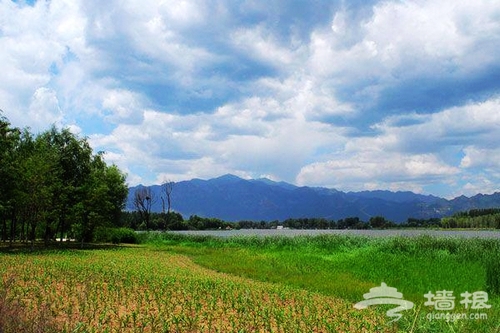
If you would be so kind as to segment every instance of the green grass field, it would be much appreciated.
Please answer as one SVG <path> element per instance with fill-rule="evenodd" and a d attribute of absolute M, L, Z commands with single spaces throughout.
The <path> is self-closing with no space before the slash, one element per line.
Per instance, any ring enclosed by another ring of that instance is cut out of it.
<path fill-rule="evenodd" d="M 474 239 L 447 239 L 428 237 L 409 238 L 397 237 L 373 239 L 348 236 L 326 236 L 282 238 L 245 237 L 228 239 L 164 234 L 141 235 L 145 244 L 89 250 L 68 249 L 39 251 L 34 253 L 19 251 L 3 251 L 0 255 L 0 332 L 500 332 L 500 245 L 498 240 Z M 394 305 L 378 305 L 359 310 L 353 308 L 371 288 L 378 286 L 383 282 L 403 293 L 404 299 L 414 303 L 413 309 L 401 311 L 402 319 L 394 322 L 385 314 Z M 424 294 L 444 290 L 453 291 L 455 310 L 441 311 L 426 305 Z M 465 309 L 460 293 L 469 292 L 488 291 L 490 309 Z M 428 319 L 431 314 L 464 313 L 468 316 L 482 313 L 483 319 Z"/>

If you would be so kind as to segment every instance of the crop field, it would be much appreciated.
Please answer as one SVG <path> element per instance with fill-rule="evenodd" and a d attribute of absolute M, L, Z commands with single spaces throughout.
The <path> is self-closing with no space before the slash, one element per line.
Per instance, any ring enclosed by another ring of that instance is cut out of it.
<path fill-rule="evenodd" d="M 335 235 L 288 237 L 235 237 L 224 239 L 206 236 L 190 236 L 167 234 L 143 234 L 141 245 L 77 249 L 38 250 L 34 252 L 4 249 L 0 254 L 0 332 L 500 332 L 500 310 L 500 243 L 494 239 L 442 239 L 425 236 L 413 238 L 395 237 L 378 239 Z M 413 308 L 401 312 L 402 318 L 396 321 L 385 314 L 395 305 L 378 305 L 360 309 L 353 308 L 373 288 L 383 283 L 398 289 L 407 301 L 414 303 Z M 444 290 L 453 291 L 455 308 L 446 312 L 423 304 L 428 300 L 423 296 L 430 292 L 436 294 Z M 486 292 L 489 299 L 476 303 L 488 306 L 477 309 L 465 308 L 468 303 L 460 304 L 461 293 Z M 469 315 L 468 319 L 448 320 L 436 317 L 435 313 L 452 315 L 463 313 Z M 470 314 L 482 314 L 472 320 Z"/>

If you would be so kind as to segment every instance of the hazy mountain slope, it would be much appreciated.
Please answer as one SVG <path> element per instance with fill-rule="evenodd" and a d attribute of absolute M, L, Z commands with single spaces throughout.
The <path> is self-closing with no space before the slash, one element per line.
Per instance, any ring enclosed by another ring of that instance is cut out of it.
<path fill-rule="evenodd" d="M 459 197 L 452 200 L 406 192 L 374 191 L 352 192 L 346 193 L 332 189 L 313 187 L 300 187 L 282 182 L 276 182 L 266 179 L 247 180 L 231 175 L 227 175 L 208 180 L 196 179 L 175 183 L 172 194 L 172 208 L 187 218 L 191 215 L 197 215 L 205 217 L 214 217 L 229 221 L 250 220 L 260 221 L 283 220 L 287 218 L 312 217 L 321 217 L 338 220 L 342 218 L 356 216 L 364 220 L 379 215 L 396 222 L 406 221 L 409 217 L 420 218 L 442 217 L 460 211 L 476 208 L 485 208 L 500 207 L 500 193 L 489 195 L 479 194 L 471 198 Z M 153 211 L 162 212 L 161 193 L 161 186 L 157 185 L 151 187 L 154 194 Z M 127 209 L 133 210 L 133 197 L 136 187 L 130 188 Z"/>

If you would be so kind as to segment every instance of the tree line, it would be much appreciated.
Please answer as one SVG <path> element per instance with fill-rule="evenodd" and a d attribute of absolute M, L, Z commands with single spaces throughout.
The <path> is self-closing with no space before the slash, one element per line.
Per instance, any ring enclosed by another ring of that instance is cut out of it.
<path fill-rule="evenodd" d="M 43 239 L 46 244 L 57 239 L 73 238 L 83 242 L 92 241 L 97 227 L 119 225 L 128 191 L 126 177 L 116 165 L 107 165 L 103 158 L 104 152 L 94 153 L 86 138 L 81 138 L 66 129 L 59 129 L 53 126 L 48 130 L 38 134 L 32 134 L 29 128 L 21 129 L 12 126 L 0 112 L 0 235 L 3 242 L 23 241 L 33 243 L 37 239 Z"/>
<path fill-rule="evenodd" d="M 136 211 L 123 211 L 121 221 L 119 227 L 128 228 L 138 231 L 158 230 L 162 231 L 189 230 L 210 230 L 232 228 L 238 228 L 237 223 L 227 222 L 217 218 L 210 218 L 193 215 L 186 219 L 178 212 L 164 212 L 160 213 L 154 212 L 150 212 L 148 218 L 148 222 L 146 223 L 144 212 Z"/>
<path fill-rule="evenodd" d="M 441 223 L 442 227 L 447 228 L 481 228 L 500 229 L 500 209 L 496 209 L 476 209 L 470 210 L 466 212 L 460 212 L 455 214 L 450 217 L 446 217 L 441 219 Z"/>
<path fill-rule="evenodd" d="M 119 227 L 129 228 L 135 230 L 145 231 L 150 230 L 170 231 L 177 230 L 205 230 L 228 229 L 275 229 L 279 227 L 294 229 L 379 229 L 402 228 L 418 228 L 441 227 L 441 219 L 437 218 L 425 219 L 420 219 L 410 218 L 404 223 L 398 224 L 388 220 L 381 216 L 377 216 L 371 217 L 368 221 L 364 221 L 357 217 L 349 217 L 337 220 L 322 218 L 291 218 L 281 221 L 277 220 L 271 221 L 257 221 L 245 220 L 234 222 L 230 222 L 215 218 L 202 217 L 195 215 L 191 215 L 188 219 L 184 219 L 180 213 L 174 212 L 160 213 L 154 212 L 150 212 L 148 225 L 144 219 L 144 212 L 136 211 L 123 211 L 122 218 Z"/>
<path fill-rule="evenodd" d="M 481 210 L 482 214 L 475 210 L 458 213 L 450 217 L 421 219 L 417 218 L 408 218 L 404 223 L 396 223 L 381 216 L 372 216 L 366 222 L 357 217 L 349 217 L 337 220 L 322 218 L 291 218 L 281 221 L 277 220 L 271 221 L 255 221 L 245 220 L 234 222 L 228 222 L 220 219 L 203 217 L 193 215 L 185 220 L 180 213 L 174 212 L 162 213 L 150 212 L 148 225 L 143 218 L 144 213 L 133 211 L 123 212 L 120 227 L 129 228 L 135 230 L 199 230 L 232 229 L 275 229 L 280 227 L 294 229 L 384 229 L 407 228 L 481 228 L 500 229 L 500 209 Z"/>

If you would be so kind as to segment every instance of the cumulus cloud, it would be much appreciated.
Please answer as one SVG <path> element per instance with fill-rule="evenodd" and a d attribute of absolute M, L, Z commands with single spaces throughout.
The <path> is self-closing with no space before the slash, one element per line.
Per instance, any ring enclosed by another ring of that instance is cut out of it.
<path fill-rule="evenodd" d="M 230 172 L 241 175 L 254 177 L 267 173 L 283 179 L 288 176 L 288 181 L 292 181 L 301 164 L 313 158 L 321 147 L 332 147 L 342 138 L 333 127 L 317 122 L 309 122 L 300 117 L 266 119 L 268 115 L 278 105 L 276 101 L 251 99 L 244 101 L 240 104 L 222 107 L 213 114 L 185 115 L 172 115 L 151 110 L 145 111 L 143 123 L 137 124 L 121 124 L 109 135 L 92 137 L 93 146 L 110 148 L 124 158 L 116 159 L 117 155 L 113 155 L 117 164 L 126 167 L 139 163 L 146 165 L 157 174 L 169 174 L 171 179 L 178 179 L 181 174 L 195 175 L 194 170 L 211 177 Z M 173 168 L 179 171 L 172 173 L 166 172 Z M 151 182 L 155 179 L 142 179 Z M 199 165 L 203 165 L 203 172 Z"/>
<path fill-rule="evenodd" d="M 119 90 L 115 89 L 107 92 L 102 103 L 103 110 L 109 110 L 111 114 L 107 117 L 113 122 L 118 123 L 136 123 L 141 121 L 143 116 L 143 110 L 141 109 L 144 104 L 141 100 L 142 97 L 128 90 Z"/>
<path fill-rule="evenodd" d="M 26 111 L 36 90 L 44 86 L 50 79 L 50 75 L 47 69 L 52 62 L 56 60 L 61 48 L 52 40 L 44 37 L 44 32 L 46 25 L 41 18 L 46 14 L 46 7 L 43 3 L 33 7 L 28 6 L 21 8 L 11 1 L 3 1 L 0 5 L 0 24 L 1 30 L 0 47 L 2 51 L 0 55 L 0 70 L 2 74 L 2 80 L 0 80 L 0 93 L 4 98 L 2 107 L 8 116 L 17 121 L 23 118 L 18 116 L 19 112 Z"/>
<path fill-rule="evenodd" d="M 364 152 L 353 155 L 349 158 L 342 157 L 337 160 L 332 160 L 325 162 L 317 162 L 306 166 L 302 168 L 297 178 L 298 184 L 311 184 L 315 185 L 326 184 L 337 189 L 348 190 L 359 190 L 372 187 L 371 183 L 376 183 L 380 189 L 401 189 L 398 183 L 422 192 L 424 184 L 432 183 L 458 173 L 458 169 L 447 165 L 431 154 L 411 155 L 377 152 Z"/>
<path fill-rule="evenodd" d="M 274 36 L 262 26 L 256 26 L 258 27 L 241 29 L 234 32 L 231 37 L 235 46 L 239 49 L 243 51 L 249 52 L 252 57 L 264 62 L 271 64 L 275 67 L 285 69 L 297 61 L 302 51 L 301 46 L 297 49 L 291 49 L 289 45 L 280 45 L 275 35 Z"/>
<path fill-rule="evenodd" d="M 482 148 L 474 146 L 469 146 L 465 148 L 464 147 L 463 151 L 465 155 L 460 162 L 460 166 L 464 168 L 479 168 L 496 169 L 500 167 L 500 148 L 492 148 L 490 149 L 486 148 Z"/>
<path fill-rule="evenodd" d="M 39 129 L 43 128 L 42 126 L 48 123 L 52 123 L 54 124 L 59 123 L 62 119 L 62 114 L 56 94 L 56 92 L 50 89 L 44 88 L 38 88 L 35 92 L 29 107 L 29 113 L 30 123 L 34 128 Z"/>
<path fill-rule="evenodd" d="M 357 108 L 366 109 L 372 114 L 368 118 L 379 120 L 386 114 L 417 110 L 421 112 L 432 113 L 442 108 L 465 102 L 467 98 L 474 98 L 472 81 L 481 81 L 481 89 L 491 92 L 499 89 L 496 70 L 486 71 L 492 66 L 497 68 L 494 48 L 500 46 L 500 25 L 497 18 L 499 11 L 498 6 L 488 1 L 470 3 L 451 1 L 412 1 L 408 2 L 381 2 L 374 5 L 372 15 L 360 21 L 348 21 L 349 13 L 342 11 L 335 13 L 331 29 L 313 30 L 310 46 L 311 50 L 310 65 L 311 70 L 323 77 L 338 89 L 339 96 L 356 104 Z"/>
<path fill-rule="evenodd" d="M 95 149 L 107 151 L 106 159 L 116 163 L 128 173 L 130 184 L 157 182 L 165 177 L 174 180 L 234 173 L 244 177 L 267 176 L 306 185 L 327 185 L 347 190 L 362 189 L 409 189 L 422 192 L 438 190 L 445 194 L 469 193 L 476 190 L 494 191 L 498 182 L 499 113 L 500 67 L 497 56 L 500 45 L 500 4 L 486 0 L 469 2 L 420 0 L 400 2 L 391 1 L 282 3 L 278 1 L 256 2 L 212 1 L 100 1 L 38 0 L 33 5 L 0 0 L 0 70 L 3 74 L 0 84 L 0 106 L 14 125 L 46 128 L 54 122 L 89 137 Z"/>
<path fill-rule="evenodd" d="M 297 177 L 297 182 L 303 184 L 329 184 L 335 187 L 349 190 L 365 188 L 374 181 L 382 188 L 393 189 L 395 183 L 405 182 L 405 186 L 423 189 L 425 184 L 451 181 L 471 177 L 467 169 L 478 168 L 484 170 L 498 166 L 499 152 L 495 146 L 491 147 L 499 139 L 500 119 L 497 111 L 500 106 L 500 99 L 494 98 L 485 102 L 469 104 L 444 110 L 435 114 L 422 116 L 414 114 L 387 117 L 383 122 L 373 126 L 377 133 L 372 136 L 354 137 L 347 140 L 343 150 L 328 161 L 312 163 L 303 167 Z M 461 160 L 455 157 L 465 153 Z"/>

